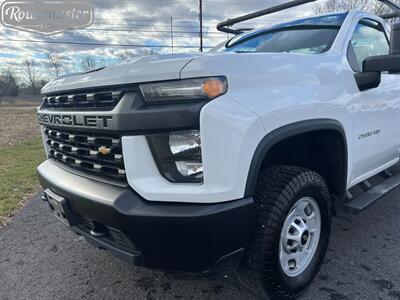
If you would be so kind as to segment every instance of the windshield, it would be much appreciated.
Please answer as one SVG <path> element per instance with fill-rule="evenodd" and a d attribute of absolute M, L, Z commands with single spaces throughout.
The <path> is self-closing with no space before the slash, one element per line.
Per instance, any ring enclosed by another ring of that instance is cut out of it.
<path fill-rule="evenodd" d="M 233 52 L 242 53 L 265 52 L 285 52 L 292 53 L 315 54 L 322 53 L 328 51 L 331 47 L 347 14 L 336 14 L 327 16 L 305 19 L 278 25 L 266 30 L 253 31 L 239 35 L 232 39 L 227 43 L 220 45 L 213 50 L 219 52 Z"/>

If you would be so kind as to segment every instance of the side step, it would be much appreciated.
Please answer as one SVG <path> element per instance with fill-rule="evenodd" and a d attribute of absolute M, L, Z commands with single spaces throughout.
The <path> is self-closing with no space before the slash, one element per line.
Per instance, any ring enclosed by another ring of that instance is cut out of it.
<path fill-rule="evenodd" d="M 377 185 L 369 189 L 364 193 L 348 202 L 344 204 L 344 207 L 349 210 L 354 212 L 358 212 L 363 210 L 374 203 L 386 194 L 394 189 L 400 185 L 400 173 L 389 178 Z"/>

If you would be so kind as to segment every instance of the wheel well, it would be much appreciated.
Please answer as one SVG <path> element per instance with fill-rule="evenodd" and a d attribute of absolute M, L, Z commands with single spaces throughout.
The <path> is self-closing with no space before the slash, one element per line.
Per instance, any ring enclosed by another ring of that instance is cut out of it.
<path fill-rule="evenodd" d="M 314 171 L 321 175 L 326 181 L 330 192 L 334 195 L 340 197 L 345 194 L 345 180 L 347 180 L 347 152 L 346 143 L 341 132 L 335 130 L 329 129 L 327 130 L 319 130 L 298 134 L 287 138 L 273 145 L 266 154 L 262 162 L 261 168 L 266 168 L 275 165 L 286 165 L 303 167 Z"/>

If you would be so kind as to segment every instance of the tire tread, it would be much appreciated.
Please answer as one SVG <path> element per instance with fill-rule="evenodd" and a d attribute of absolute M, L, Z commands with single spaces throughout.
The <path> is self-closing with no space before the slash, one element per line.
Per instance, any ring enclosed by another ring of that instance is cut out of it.
<path fill-rule="evenodd" d="M 328 226 L 330 229 L 331 217 L 331 204 L 329 190 L 323 178 L 318 174 L 310 170 L 299 167 L 285 166 L 274 166 L 261 171 L 257 183 L 254 197 L 256 210 L 257 220 L 253 238 L 252 246 L 249 252 L 250 254 L 247 266 L 255 276 L 261 280 L 269 295 L 274 299 L 293 299 L 299 296 L 302 290 L 296 291 L 290 291 L 283 286 L 277 274 L 275 264 L 273 259 L 269 259 L 273 254 L 273 250 L 276 245 L 276 240 L 281 238 L 277 234 L 279 233 L 295 195 L 306 186 L 311 184 L 320 189 L 320 192 L 325 200 L 329 214 Z M 327 249 L 330 231 L 329 229 L 327 240 L 323 243 L 320 257 L 317 265 L 318 270 Z"/>

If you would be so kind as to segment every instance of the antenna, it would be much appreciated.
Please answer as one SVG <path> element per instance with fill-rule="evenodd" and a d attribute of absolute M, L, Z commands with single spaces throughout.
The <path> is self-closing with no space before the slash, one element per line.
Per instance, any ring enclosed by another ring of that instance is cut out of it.
<path fill-rule="evenodd" d="M 313 2 L 318 0 L 294 0 L 289 2 L 278 5 L 262 10 L 239 17 L 233 19 L 229 19 L 225 21 L 218 24 L 216 29 L 223 32 L 235 34 L 239 34 L 250 29 L 237 29 L 227 28 L 233 25 L 252 19 L 267 15 L 294 7 Z M 383 0 L 381 1 L 387 1 Z"/>

